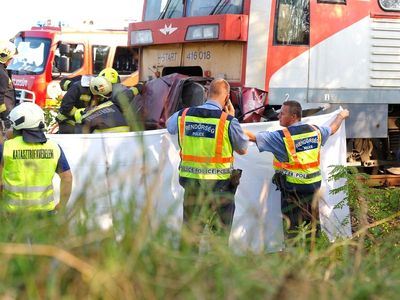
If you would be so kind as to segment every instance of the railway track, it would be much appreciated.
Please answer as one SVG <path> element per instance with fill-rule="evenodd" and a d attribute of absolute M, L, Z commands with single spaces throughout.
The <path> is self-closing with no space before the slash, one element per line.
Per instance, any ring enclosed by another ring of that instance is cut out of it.
<path fill-rule="evenodd" d="M 400 175 L 394 175 L 385 174 L 381 175 L 370 175 L 368 179 L 366 180 L 368 185 L 368 186 L 375 187 L 400 187 Z"/>

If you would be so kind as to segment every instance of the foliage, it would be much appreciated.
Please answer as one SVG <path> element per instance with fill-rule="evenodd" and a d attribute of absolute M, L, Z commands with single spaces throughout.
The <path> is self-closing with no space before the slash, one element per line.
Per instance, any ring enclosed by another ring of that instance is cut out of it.
<path fill-rule="evenodd" d="M 310 248 L 307 236 L 308 227 L 300 228 L 297 236 L 288 242 L 286 250 L 278 253 L 249 253 L 238 255 L 225 245 L 224 237 L 209 236 L 211 249 L 208 253 L 200 254 L 191 247 L 181 247 L 179 242 L 180 236 L 185 245 L 192 243 L 193 233 L 185 228 L 180 234 L 162 222 L 157 226 L 150 224 L 147 212 L 139 211 L 133 200 L 130 204 L 117 203 L 118 216 L 114 221 L 114 227 L 104 230 L 95 221 L 95 208 L 91 207 L 81 198 L 67 210 L 52 217 L 32 214 L 22 215 L 3 214 L 0 219 L 0 298 L 9 299 L 320 299 L 397 299 L 400 292 L 400 271 L 398 267 L 400 256 L 398 218 L 393 217 L 399 210 L 399 189 L 371 189 L 355 178 L 361 175 L 347 168 L 337 167 L 332 174 L 332 179 L 347 178 L 347 185 L 339 188 L 346 191 L 347 198 L 358 221 L 353 238 L 333 243 L 328 242 L 325 236 L 318 237 L 314 248 Z M 365 239 L 362 238 L 363 227 L 359 197 L 364 197 L 368 205 L 368 233 Z M 375 223 L 387 219 L 381 224 Z"/>

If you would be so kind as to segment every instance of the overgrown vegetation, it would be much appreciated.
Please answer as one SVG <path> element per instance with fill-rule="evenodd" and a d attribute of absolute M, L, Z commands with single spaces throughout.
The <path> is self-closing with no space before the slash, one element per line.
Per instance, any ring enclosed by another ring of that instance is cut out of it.
<path fill-rule="evenodd" d="M 93 221 L 94 217 L 83 200 L 77 201 L 68 211 L 52 217 L 27 215 L 15 216 L 4 214 L 0 220 L 0 298 L 5 299 L 397 299 L 400 292 L 400 233 L 399 229 L 400 193 L 398 188 L 371 189 L 356 178 L 361 176 L 352 169 L 337 166 L 332 173 L 332 179 L 347 178 L 347 185 L 341 188 L 345 190 L 352 213 L 353 238 L 329 243 L 324 236 L 317 238 L 315 247 L 311 250 L 303 232 L 299 232 L 297 237 L 288 242 L 289 246 L 284 252 L 272 253 L 236 255 L 215 236 L 210 241 L 212 250 L 202 256 L 188 248 L 179 247 L 178 233 L 172 231 L 166 226 L 151 228 L 147 216 L 137 214 L 135 205 L 117 207 L 119 217 L 111 230 L 101 230 Z M 181 236 L 189 244 L 193 236 L 184 229 Z"/>

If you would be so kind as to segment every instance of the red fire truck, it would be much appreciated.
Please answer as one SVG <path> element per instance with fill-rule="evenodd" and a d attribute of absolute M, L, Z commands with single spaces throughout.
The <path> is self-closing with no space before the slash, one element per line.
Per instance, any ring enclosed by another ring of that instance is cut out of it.
<path fill-rule="evenodd" d="M 140 48 L 139 71 L 141 81 L 176 72 L 193 76 L 222 77 L 228 80 L 232 85 L 231 97 L 241 114 L 245 114 L 242 122 L 254 122 L 266 119 L 288 98 L 298 100 L 310 112 L 323 107 L 328 111 L 343 106 L 352 112 L 346 123 L 347 136 L 352 142 L 349 148 L 353 153 L 350 159 L 361 161 L 364 166 L 373 166 L 395 160 L 400 147 L 400 2 L 395 0 L 195 0 L 144 0 L 143 22 L 129 24 L 129 45 Z"/>
<path fill-rule="evenodd" d="M 34 27 L 30 30 L 18 32 L 14 41 L 19 52 L 8 67 L 12 74 L 12 78 L 19 101 L 31 101 L 43 107 L 52 100 L 63 95 L 58 83 L 62 78 L 80 75 L 98 74 L 104 67 L 112 67 L 117 70 L 127 85 L 135 85 L 138 79 L 137 68 L 137 50 L 127 46 L 127 31 L 119 30 L 98 30 L 90 29 L 80 30 L 46 26 L 42 27 Z"/>

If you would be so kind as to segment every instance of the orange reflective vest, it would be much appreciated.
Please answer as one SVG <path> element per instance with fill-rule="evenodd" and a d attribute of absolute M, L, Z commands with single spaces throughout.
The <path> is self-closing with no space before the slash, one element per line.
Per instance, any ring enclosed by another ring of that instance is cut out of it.
<path fill-rule="evenodd" d="M 282 128 L 282 135 L 288 157 L 288 162 L 279 162 L 275 156 L 274 159 L 273 166 L 276 171 L 285 174 L 287 182 L 295 184 L 312 184 L 321 181 L 320 159 L 321 139 L 321 133 L 315 126 L 304 124 L 290 129 L 286 128 Z M 294 131 L 291 134 L 290 130 Z"/>

